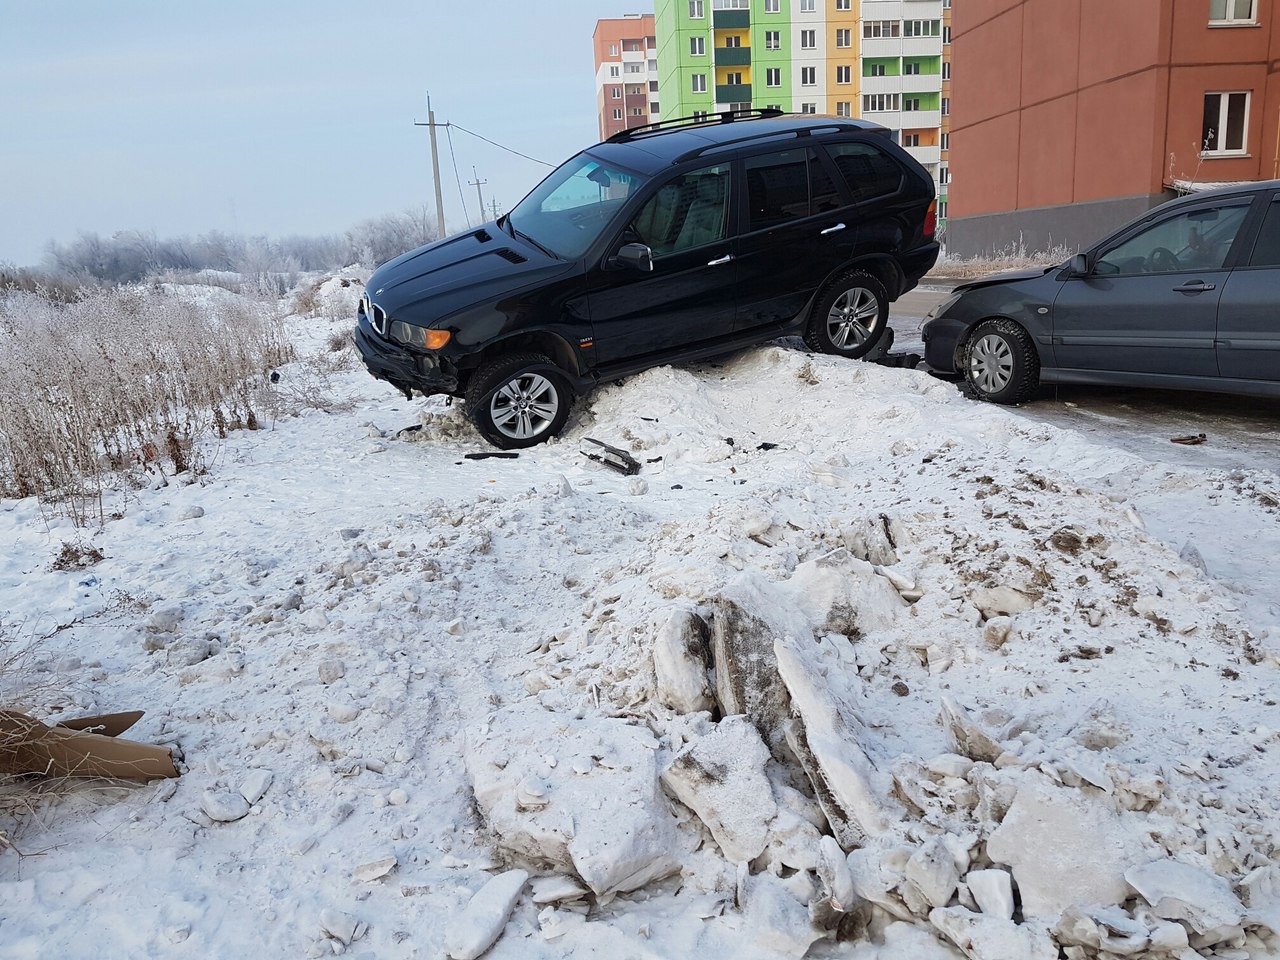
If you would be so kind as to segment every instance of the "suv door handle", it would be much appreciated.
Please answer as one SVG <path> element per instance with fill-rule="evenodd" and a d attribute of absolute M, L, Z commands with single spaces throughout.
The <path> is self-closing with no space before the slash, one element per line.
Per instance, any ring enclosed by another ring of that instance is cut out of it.
<path fill-rule="evenodd" d="M 707 266 L 713 266 L 725 264 L 733 260 L 734 258 L 732 254 L 727 254 L 722 257 L 712 260 L 707 263 Z"/>
<path fill-rule="evenodd" d="M 1217 285 L 1210 283 L 1206 283 L 1200 280 L 1196 280 L 1179 285 L 1171 289 L 1175 292 L 1195 293 L 1215 290 Z"/>
<path fill-rule="evenodd" d="M 838 224 L 820 231 L 820 235 L 826 235 L 835 233 L 846 229 L 846 224 L 842 223 L 838 223 Z"/>

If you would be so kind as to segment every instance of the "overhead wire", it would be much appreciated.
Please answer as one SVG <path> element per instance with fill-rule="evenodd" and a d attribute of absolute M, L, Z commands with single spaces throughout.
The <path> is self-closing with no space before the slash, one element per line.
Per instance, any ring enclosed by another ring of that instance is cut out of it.
<path fill-rule="evenodd" d="M 445 124 L 446 128 L 451 127 L 456 127 L 461 131 L 499 148 L 533 162 L 541 164 L 548 167 L 554 167 L 557 165 L 533 157 L 499 143 L 486 137 L 452 122 Z"/>
<path fill-rule="evenodd" d="M 460 176 L 458 171 L 454 149 L 452 142 L 451 131 L 452 124 L 446 123 L 445 125 L 449 148 L 459 194 L 460 203 L 469 228 L 472 226 L 469 213 L 464 196 Z M 483 211 L 480 211 L 482 221 L 483 219 Z"/>

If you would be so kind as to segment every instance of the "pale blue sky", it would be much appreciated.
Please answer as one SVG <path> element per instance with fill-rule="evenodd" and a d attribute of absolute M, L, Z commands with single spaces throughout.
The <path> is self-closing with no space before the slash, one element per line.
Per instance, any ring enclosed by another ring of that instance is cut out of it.
<path fill-rule="evenodd" d="M 426 119 L 425 92 L 430 90 L 438 121 L 449 120 L 553 164 L 598 139 L 591 40 L 596 19 L 653 10 L 649 0 L 383 0 L 365 5 L 324 0 L 223 0 L 216 4 L 150 0 L 0 0 L 0 262 L 34 266 L 50 240 L 69 241 L 82 231 L 153 230 L 161 237 L 219 231 L 276 236 L 338 233 L 364 219 L 432 202 L 427 129 L 412 124 Z M 471 166 L 507 209 L 549 170 L 454 131 L 453 143 L 472 220 L 477 216 Z M 444 208 L 450 230 L 466 227 L 442 130 Z"/>

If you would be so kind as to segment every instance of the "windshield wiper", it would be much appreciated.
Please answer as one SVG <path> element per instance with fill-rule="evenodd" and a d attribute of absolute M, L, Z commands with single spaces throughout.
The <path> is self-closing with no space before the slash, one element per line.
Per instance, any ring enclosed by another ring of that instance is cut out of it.
<path fill-rule="evenodd" d="M 538 249 L 548 256 L 554 259 L 561 259 L 558 255 L 528 235 L 516 229 L 508 216 L 507 222 L 513 237 L 517 237 L 525 241 Z"/>

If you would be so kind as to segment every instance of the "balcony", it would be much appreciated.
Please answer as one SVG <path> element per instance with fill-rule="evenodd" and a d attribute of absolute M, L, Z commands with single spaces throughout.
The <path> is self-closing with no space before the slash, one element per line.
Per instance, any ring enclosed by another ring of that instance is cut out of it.
<path fill-rule="evenodd" d="M 750 24 L 749 10 L 714 10 L 713 15 L 713 29 L 730 29 L 747 28 Z"/>
<path fill-rule="evenodd" d="M 919 129 L 937 128 L 941 127 L 941 114 L 939 109 L 931 110 L 901 111 L 901 127 L 905 129 Z"/>
<path fill-rule="evenodd" d="M 875 94 L 898 93 L 903 90 L 903 78 L 899 76 L 864 76 L 859 79 L 859 91 L 863 94 Z"/>
<path fill-rule="evenodd" d="M 942 41 L 940 36 L 936 37 L 905 37 L 900 39 L 902 57 L 920 57 L 925 56 L 940 57 L 942 53 Z"/>
<path fill-rule="evenodd" d="M 942 80 L 941 73 L 935 74 L 915 74 L 903 75 L 901 78 L 903 90 L 915 93 L 940 93 L 942 88 Z"/>
<path fill-rule="evenodd" d="M 715 47 L 715 66 L 744 66 L 751 64 L 751 47 Z"/>
<path fill-rule="evenodd" d="M 940 161 L 940 147 L 935 146 L 904 147 L 907 153 L 912 156 L 915 160 L 923 165 L 938 164 Z"/>
<path fill-rule="evenodd" d="M 752 96 L 752 85 L 748 83 L 742 84 L 715 85 L 715 99 L 717 103 L 728 104 L 746 102 L 751 102 Z"/>

